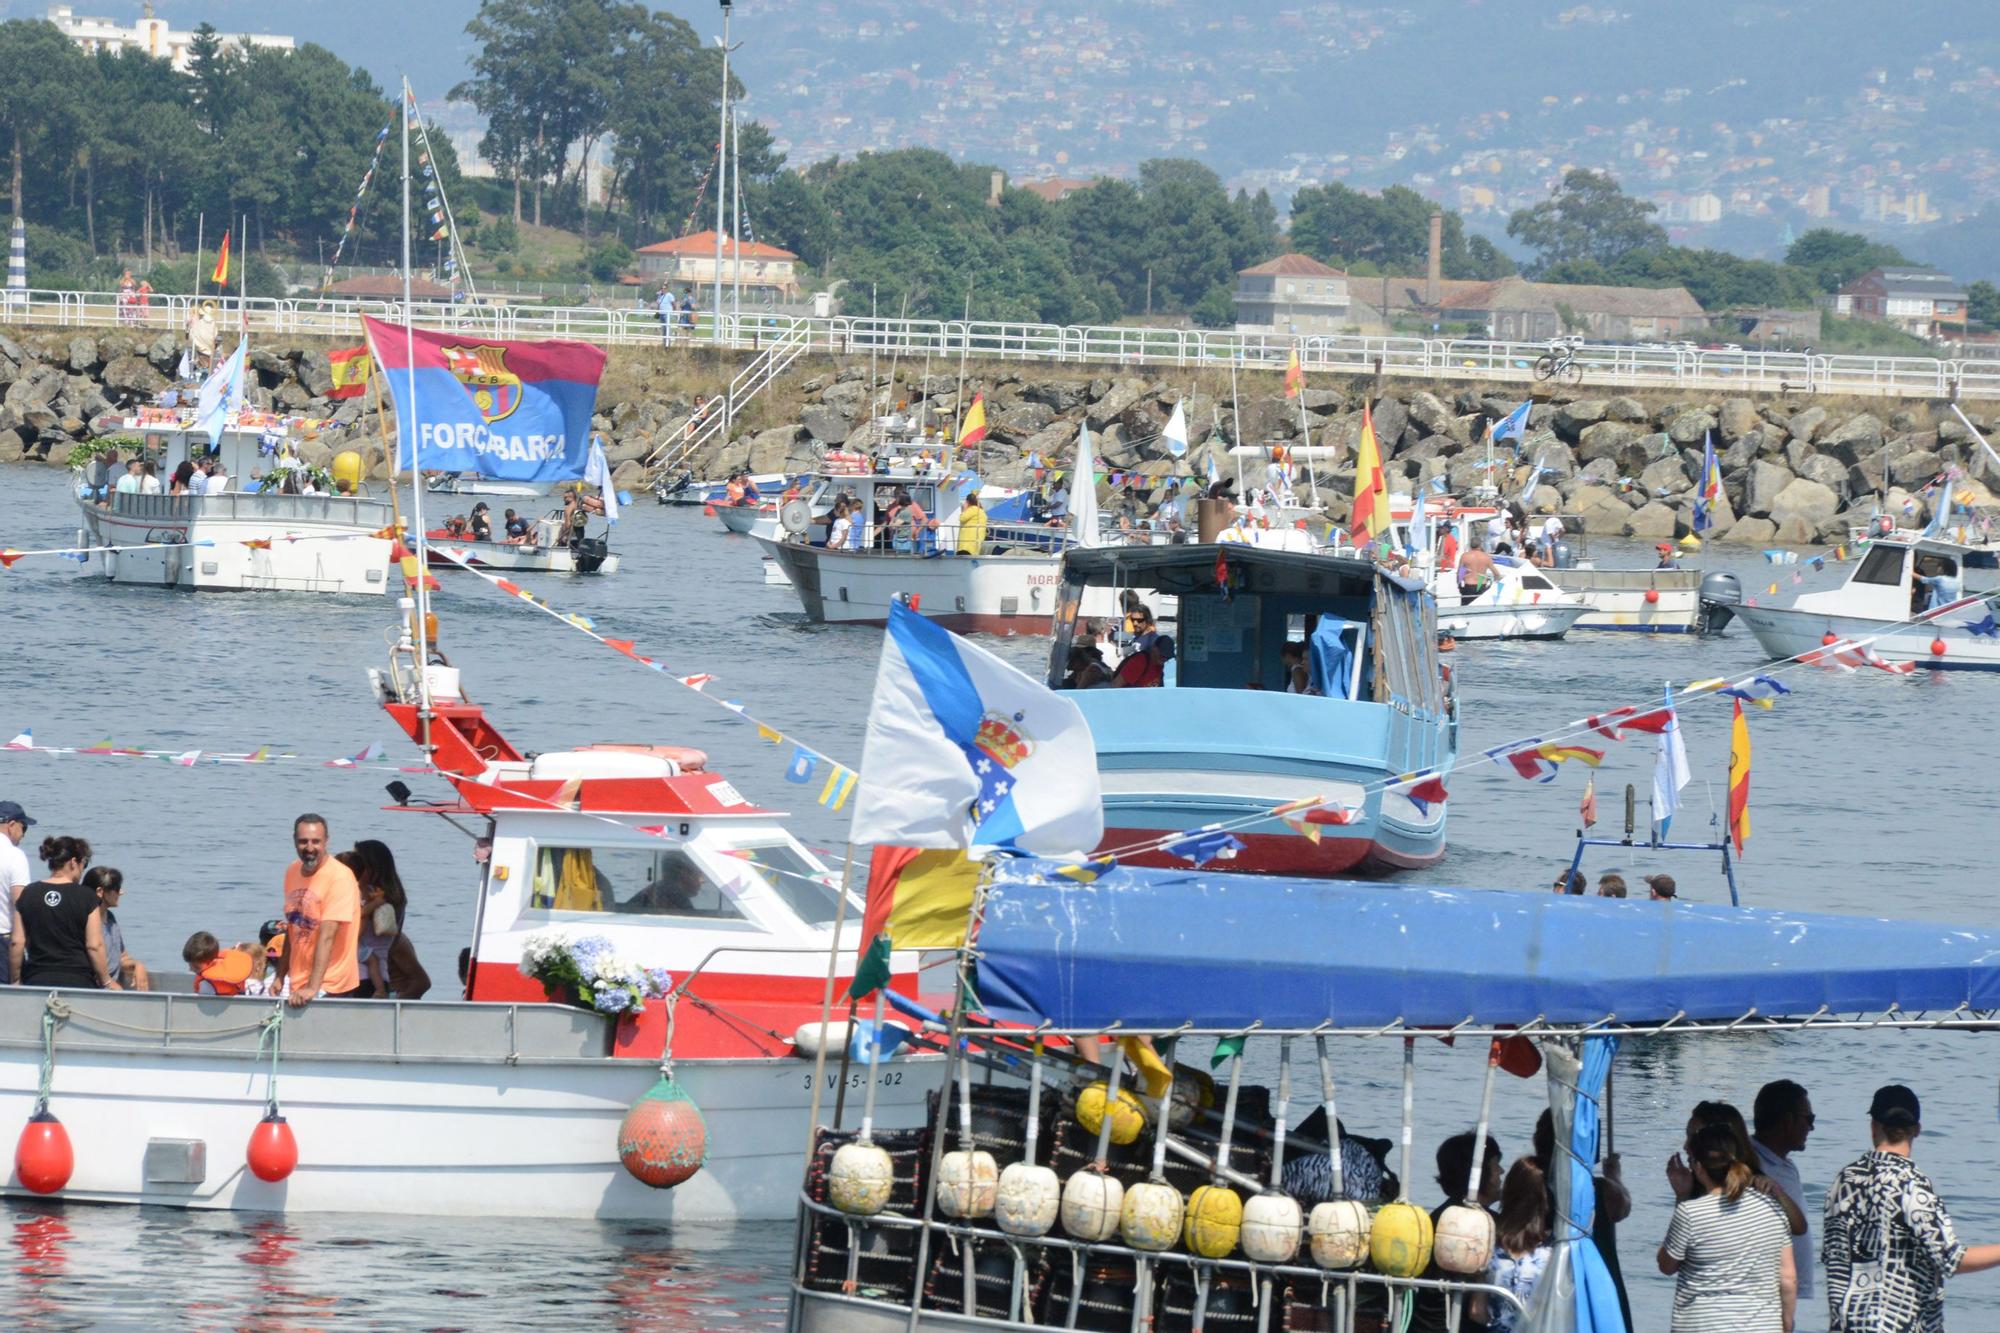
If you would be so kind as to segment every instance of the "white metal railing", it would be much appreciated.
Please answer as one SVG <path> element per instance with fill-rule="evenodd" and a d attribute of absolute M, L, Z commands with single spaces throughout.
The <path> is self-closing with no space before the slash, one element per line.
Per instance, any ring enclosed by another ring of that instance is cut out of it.
<path fill-rule="evenodd" d="M 779 330 L 735 377 L 722 395 L 708 404 L 704 414 L 690 421 L 679 437 L 663 438 L 645 459 L 645 464 L 659 480 L 669 477 L 703 447 L 719 436 L 725 439 L 733 421 L 742 410 L 811 347 L 811 331 L 795 326 Z"/>
<path fill-rule="evenodd" d="M 1385 375 L 1434 381 L 1532 383 L 1534 362 L 1549 348 L 1546 342 L 1347 336 L 1293 337 L 1219 330 L 781 315 L 700 313 L 692 328 L 675 328 L 673 347 L 705 345 L 762 353 L 772 343 L 836 355 L 876 353 L 1114 366 L 1283 368 L 1295 348 L 1308 372 Z M 1623 346 L 1584 344 L 1575 351 L 1584 390 L 1659 387 L 1728 391 L 1939 397 L 2000 395 L 2000 361 L 1707 350 L 1659 345 Z M 566 337 L 608 345 L 659 345 L 663 330 L 651 309 L 595 306 L 489 306 L 423 302 L 414 307 L 414 321 L 422 327 L 496 338 Z M 144 309 L 121 303 L 116 292 L 29 291 L 0 293 L 0 319 L 10 324 L 176 334 L 183 329 L 193 297 L 155 295 Z M 360 338 L 362 316 L 400 320 L 397 302 L 298 298 L 218 299 L 224 333 L 239 323 L 257 337 Z"/>

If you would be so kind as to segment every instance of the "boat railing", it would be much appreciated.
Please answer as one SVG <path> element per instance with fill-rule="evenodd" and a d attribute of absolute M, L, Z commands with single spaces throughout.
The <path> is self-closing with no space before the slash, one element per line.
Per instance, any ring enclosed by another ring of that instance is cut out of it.
<path fill-rule="evenodd" d="M 311 495 L 234 491 L 211 495 L 157 495 L 113 493 L 109 511 L 117 517 L 180 524 L 202 521 L 304 521 L 373 527 L 386 526 L 392 509 L 386 499 L 367 496 Z"/>
<path fill-rule="evenodd" d="M 1132 1266 L 1131 1304 L 1139 1305 L 1140 1287 L 1179 1269 L 1196 1291 L 1208 1291 L 1220 1273 L 1239 1277 L 1252 1288 L 1263 1285 L 1263 1300 L 1279 1285 L 1318 1293 L 1320 1307 L 1333 1316 L 1326 1333 L 1355 1333 L 1358 1309 L 1363 1295 L 1379 1295 L 1389 1309 L 1385 1327 L 1399 1327 L 1406 1307 L 1422 1292 L 1440 1292 L 1446 1304 L 1446 1327 L 1463 1327 L 1466 1301 L 1475 1296 L 1525 1314 L 1525 1306 L 1514 1292 L 1489 1283 L 1446 1278 L 1402 1278 L 1360 1270 L 1329 1270 L 1293 1263 L 1257 1263 L 1244 1258 L 1209 1259 L 1177 1251 L 1151 1252 L 1109 1242 L 1089 1243 L 1054 1234 L 1026 1238 L 964 1221 L 888 1215 L 851 1216 L 802 1192 L 794 1277 L 797 1291 L 910 1313 L 924 1300 L 925 1274 L 915 1274 L 910 1299 L 898 1301 L 856 1295 L 868 1232 L 932 1234 L 929 1252 L 933 1262 L 948 1257 L 968 1269 L 977 1264 L 977 1246 L 1011 1256 L 1005 1320 L 1019 1320 L 1026 1302 L 1029 1255 L 1068 1258 L 1068 1295 L 1051 1294 L 1046 1326 L 1076 1328 L 1086 1288 L 1082 1274 L 1093 1260 Z M 845 1227 L 846 1270 L 835 1282 L 814 1273 L 811 1248 L 826 1222 Z M 923 1308 L 981 1319 L 977 1280 L 963 1280 L 957 1302 L 929 1302 Z"/>

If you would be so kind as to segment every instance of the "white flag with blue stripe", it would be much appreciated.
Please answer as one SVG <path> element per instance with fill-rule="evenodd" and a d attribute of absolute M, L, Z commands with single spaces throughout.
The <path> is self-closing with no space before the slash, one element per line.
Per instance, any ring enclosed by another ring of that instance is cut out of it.
<path fill-rule="evenodd" d="M 936 848 L 1004 848 L 1047 856 L 1094 851 L 1103 837 L 1103 811 L 1094 742 L 1078 706 L 1007 664 L 898 603 L 891 610 L 864 743 L 863 774 L 849 838 L 856 843 Z"/>
<path fill-rule="evenodd" d="M 1504 441 L 1510 437 L 1520 439 L 1525 437 L 1532 401 L 1525 401 L 1494 425 L 1491 432 L 1491 439 L 1496 442 Z"/>
<path fill-rule="evenodd" d="M 248 339 L 243 339 L 229 358 L 212 372 L 199 389 L 195 419 L 196 428 L 206 433 L 212 445 L 219 445 L 220 437 L 230 415 L 241 409 L 244 399 L 244 373 Z"/>

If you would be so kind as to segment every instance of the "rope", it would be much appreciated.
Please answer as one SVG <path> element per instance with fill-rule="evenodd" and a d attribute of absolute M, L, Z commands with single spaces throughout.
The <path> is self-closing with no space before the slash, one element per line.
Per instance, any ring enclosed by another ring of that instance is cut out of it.
<path fill-rule="evenodd" d="M 33 1114 L 38 1117 L 46 1113 L 51 1096 L 54 1064 L 54 1036 L 58 1023 L 68 1018 L 71 1012 L 68 1005 L 52 993 L 46 1001 L 42 1019 L 42 1038 L 43 1048 L 37 1100 Z"/>
<path fill-rule="evenodd" d="M 282 1033 L 286 1010 L 286 1003 L 281 999 L 274 1007 L 272 1013 L 257 1026 L 261 1029 L 258 1044 L 258 1058 L 261 1060 L 267 1041 L 270 1047 L 271 1065 L 267 1078 L 266 1098 L 267 1102 L 267 1116 L 278 1115 L 279 1105 L 276 1093 Z"/>
<path fill-rule="evenodd" d="M 667 1028 L 660 1070 L 661 1077 L 669 1081 L 673 1080 L 673 1050 L 676 1027 L 676 1008 L 678 1001 L 677 995 L 670 989 L 663 998 Z"/>

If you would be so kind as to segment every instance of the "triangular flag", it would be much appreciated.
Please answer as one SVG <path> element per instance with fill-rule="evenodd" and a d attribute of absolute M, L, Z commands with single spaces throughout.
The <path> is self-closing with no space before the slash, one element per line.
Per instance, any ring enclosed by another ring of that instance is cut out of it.
<path fill-rule="evenodd" d="M 24 730 L 9 741 L 4 748 L 8 750 L 32 750 L 34 747 L 31 730 Z"/>
<path fill-rule="evenodd" d="M 698 691 L 702 690 L 706 685 L 714 679 L 713 674 L 696 674 L 678 678 L 682 684 Z"/>
<path fill-rule="evenodd" d="M 23 553 L 13 548 L 8 548 L 0 551 L 0 568 L 10 569 L 15 562 L 23 557 Z"/>
<path fill-rule="evenodd" d="M 783 739 L 782 733 L 762 723 L 758 723 L 757 728 L 759 739 L 775 745 Z"/>

